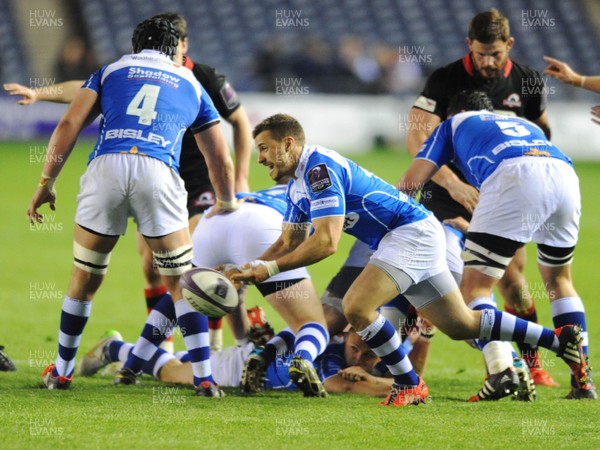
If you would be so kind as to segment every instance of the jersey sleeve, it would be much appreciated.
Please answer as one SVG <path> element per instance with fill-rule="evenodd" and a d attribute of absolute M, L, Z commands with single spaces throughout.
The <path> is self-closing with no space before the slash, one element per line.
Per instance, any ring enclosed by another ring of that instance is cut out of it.
<path fill-rule="evenodd" d="M 80 88 L 87 88 L 92 90 L 98 94 L 100 94 L 102 73 L 105 67 L 103 67 L 92 74 L 84 83 Z"/>
<path fill-rule="evenodd" d="M 311 217 L 312 220 L 324 217 L 345 215 L 345 200 L 343 180 L 346 176 L 346 169 L 338 163 L 332 160 L 315 153 L 309 160 L 305 174 L 305 181 L 309 189 Z"/>
<path fill-rule="evenodd" d="M 210 97 L 202 86 L 201 86 L 200 109 L 196 119 L 190 128 L 193 133 L 197 133 L 209 128 L 214 125 L 220 122 L 218 113 Z"/>
<path fill-rule="evenodd" d="M 293 224 L 305 223 L 309 223 L 310 221 L 309 217 L 303 212 L 300 208 L 290 201 L 287 201 L 287 208 L 284 215 L 283 222 Z"/>
<path fill-rule="evenodd" d="M 225 76 L 212 67 L 204 64 L 196 64 L 194 68 L 194 72 L 212 100 L 219 114 L 225 119 L 229 117 L 234 111 L 238 109 L 241 105 L 237 92 Z"/>
<path fill-rule="evenodd" d="M 433 72 L 428 78 L 423 90 L 413 105 L 414 107 L 436 115 L 443 120 L 446 118 L 447 100 L 445 85 L 445 68 L 440 68 Z"/>
<path fill-rule="evenodd" d="M 333 376 L 337 375 L 339 371 L 345 368 L 346 364 L 344 358 L 340 354 L 329 352 L 325 352 L 322 356 L 318 369 L 319 369 L 320 378 L 324 381 Z"/>
<path fill-rule="evenodd" d="M 439 168 L 452 160 L 454 156 L 454 150 L 452 140 L 452 120 L 446 120 L 436 128 L 432 134 L 428 137 L 415 157 L 415 159 L 424 159 L 436 164 Z"/>

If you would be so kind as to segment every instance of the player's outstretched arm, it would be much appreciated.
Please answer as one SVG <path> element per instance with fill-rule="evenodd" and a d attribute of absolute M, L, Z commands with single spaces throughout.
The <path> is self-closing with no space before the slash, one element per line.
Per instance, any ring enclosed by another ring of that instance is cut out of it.
<path fill-rule="evenodd" d="M 368 373 L 359 366 L 353 366 L 340 370 L 337 374 L 326 379 L 323 384 L 326 390 L 331 393 L 350 393 L 384 397 L 388 394 L 393 382 L 393 378 L 388 378 L 376 377 Z"/>
<path fill-rule="evenodd" d="M 48 86 L 32 88 L 16 83 L 4 83 L 3 88 L 12 96 L 21 96 L 17 103 L 21 105 L 30 105 L 38 101 L 45 101 L 59 103 L 71 103 L 74 99 L 77 93 L 84 82 L 83 80 L 73 80 Z"/>
<path fill-rule="evenodd" d="M 543 73 L 557 79 L 564 83 L 583 88 L 592 91 L 600 93 L 600 76 L 584 76 L 576 72 L 566 63 L 544 55 L 544 60 L 549 63 Z"/>
<path fill-rule="evenodd" d="M 56 193 L 54 185 L 75 144 L 78 136 L 82 129 L 99 114 L 98 97 L 96 92 L 85 88 L 79 92 L 59 122 L 50 139 L 39 184 L 30 203 L 27 213 L 31 222 L 43 222 L 43 216 L 37 212 L 38 208 L 45 203 L 49 203 L 51 209 L 55 210 Z"/>
<path fill-rule="evenodd" d="M 287 224 L 288 229 L 283 231 L 281 237 L 261 257 L 252 264 L 245 265 L 242 272 L 231 275 L 230 279 L 235 283 L 259 283 L 281 272 L 311 265 L 324 259 L 337 251 L 337 247 L 343 230 L 344 216 L 332 216 L 313 220 L 314 233 L 294 248 L 295 243 L 287 242 L 285 236 L 292 236 L 290 229 L 293 225 L 299 225 L 304 226 L 305 224 Z M 282 256 L 273 259 L 277 253 L 285 251 Z M 305 233 L 304 227 L 301 232 Z"/>
<path fill-rule="evenodd" d="M 243 106 L 239 106 L 226 120 L 232 125 L 235 157 L 235 192 L 249 192 L 249 178 L 251 153 L 253 144 L 252 137 L 252 129 L 248 118 Z"/>
<path fill-rule="evenodd" d="M 219 213 L 234 211 L 239 207 L 235 196 L 234 183 L 234 166 L 221 127 L 216 124 L 195 134 L 196 141 L 205 158 L 209 172 L 209 176 L 216 193 L 217 201 L 215 205 L 207 216 L 207 218 Z"/>

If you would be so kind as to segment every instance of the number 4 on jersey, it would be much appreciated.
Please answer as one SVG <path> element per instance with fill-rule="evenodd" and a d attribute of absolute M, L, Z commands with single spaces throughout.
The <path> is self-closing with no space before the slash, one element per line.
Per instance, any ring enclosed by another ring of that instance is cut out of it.
<path fill-rule="evenodd" d="M 139 117 L 138 123 L 142 125 L 150 125 L 157 115 L 155 109 L 160 89 L 160 87 L 158 86 L 148 84 L 144 84 L 129 104 L 126 111 L 127 115 L 133 115 Z"/>

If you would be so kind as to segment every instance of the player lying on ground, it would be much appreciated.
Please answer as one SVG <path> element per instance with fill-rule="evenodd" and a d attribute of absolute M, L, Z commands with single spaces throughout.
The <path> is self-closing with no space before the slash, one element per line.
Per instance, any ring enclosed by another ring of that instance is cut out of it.
<path fill-rule="evenodd" d="M 480 197 L 469 226 L 463 254 L 465 265 L 461 288 L 464 299 L 472 310 L 481 310 L 483 318 L 489 314 L 493 291 L 517 249 L 532 241 L 537 244 L 539 270 L 550 300 L 554 323 L 558 334 L 569 324 L 577 324 L 583 341 L 582 362 L 578 365 L 572 358 L 580 347 L 561 350 L 573 371 L 568 398 L 597 399 L 596 391 L 586 368 L 588 339 L 584 306 L 572 283 L 571 266 L 578 235 L 581 204 L 578 179 L 570 159 L 548 140 L 540 128 L 525 119 L 494 114 L 490 99 L 483 91 L 463 91 L 453 98 L 448 109 L 449 119 L 442 123 L 425 143 L 399 184 L 400 189 L 411 194 L 431 178 L 438 168 L 451 161 L 459 167 L 471 184 L 480 189 Z M 491 375 L 473 401 L 496 397 L 509 390 L 512 359 L 510 352 L 499 348 L 496 367 L 490 367 Z M 497 316 L 490 321 L 501 320 L 500 326 L 514 329 L 513 334 L 503 339 L 521 339 L 533 343 L 544 334 L 538 324 L 514 322 L 512 317 L 501 318 Z M 492 340 L 498 339 L 493 332 L 480 335 L 479 345 L 483 348 Z M 541 345 L 556 351 L 554 346 Z"/>
<path fill-rule="evenodd" d="M 400 340 L 393 326 L 376 310 L 402 292 L 424 318 L 454 339 L 518 340 L 540 345 L 557 353 L 574 371 L 579 387 L 584 388 L 588 382 L 587 364 L 581 350 L 579 328 L 570 324 L 554 331 L 499 311 L 492 304 L 483 310 L 468 309 L 446 263 L 445 239 L 441 224 L 430 212 L 394 187 L 334 151 L 315 145 L 306 145 L 302 126 L 293 118 L 283 113 L 266 119 L 255 127 L 253 133 L 260 163 L 268 168 L 271 177 L 293 176 L 287 191 L 288 207 L 281 236 L 256 262 L 244 266 L 242 272 L 229 275 L 233 282 L 260 283 L 280 272 L 313 264 L 335 253 L 343 230 L 369 244 L 375 251 L 369 262 L 345 295 L 343 302 L 344 313 L 351 325 L 387 366 L 394 379 L 394 385 L 383 404 L 401 406 L 427 401 L 428 390 L 422 379 L 417 375 L 400 347 Z M 314 231 L 308 236 L 309 223 Z"/>
<path fill-rule="evenodd" d="M 314 362 L 318 376 L 329 393 L 352 393 L 376 396 L 385 396 L 394 380 L 370 375 L 379 359 L 360 338 L 355 332 L 351 331 L 344 336 L 343 342 L 330 343 L 325 350 Z M 293 389 L 297 387 L 290 378 L 289 372 L 294 354 L 292 348 L 296 338 L 288 327 L 276 336 L 277 346 L 274 359 L 265 370 L 265 376 L 260 383 L 260 389 Z M 241 347 L 230 347 L 221 351 L 211 352 L 211 362 L 214 380 L 222 387 L 240 387 L 244 362 L 256 349 L 255 344 L 251 342 Z M 153 358 L 144 364 L 143 371 L 166 383 L 193 384 L 193 373 L 187 352 L 179 352 L 175 356 L 159 348 Z M 101 341 L 83 358 L 80 367 L 80 375 L 91 376 L 112 362 L 126 360 L 134 345 L 123 341 L 119 333 L 113 332 Z M 269 351 L 268 345 L 264 351 Z"/>
<path fill-rule="evenodd" d="M 243 200 L 235 214 L 228 214 L 200 220 L 192 236 L 194 252 L 192 264 L 197 267 L 215 267 L 227 264 L 242 264 L 261 255 L 279 237 L 286 205 L 285 198 L 285 185 L 278 185 L 269 189 L 252 193 L 241 193 L 236 196 Z M 307 394 L 324 395 L 324 391 L 312 393 L 308 384 L 304 383 L 308 369 L 317 356 L 323 352 L 329 340 L 322 308 L 317 294 L 306 269 L 299 268 L 281 273 L 266 282 L 257 284 L 256 287 L 293 330 L 296 340 L 290 349 L 294 356 L 290 368 L 292 378 Z M 123 367 L 133 374 L 141 371 L 145 361 L 151 359 L 161 341 L 172 333 L 176 324 L 172 302 L 163 297 L 150 314 L 130 358 Z M 229 316 L 230 324 L 238 345 L 247 343 L 248 326 L 244 302 L 245 289 L 240 289 L 240 303 L 237 310 Z M 199 337 L 204 344 L 197 349 L 208 355 L 208 336 L 202 332 Z M 205 363 L 204 372 L 210 372 L 210 364 Z"/>
<path fill-rule="evenodd" d="M 216 389 L 210 375 L 203 372 L 203 361 L 209 357 L 196 350 L 201 344 L 197 336 L 208 327 L 206 318 L 193 310 L 182 298 L 179 283 L 180 275 L 191 266 L 192 248 L 186 208 L 186 194 L 182 180 L 177 173 L 182 133 L 190 126 L 194 129 L 197 142 L 204 152 L 218 199 L 214 213 L 238 208 L 234 193 L 233 164 L 219 124 L 218 115 L 210 99 L 190 71 L 172 62 L 179 42 L 177 32 L 169 21 L 157 19 L 141 22 L 132 35 L 133 52 L 94 73 L 79 92 L 60 121 L 50 140 L 41 179 L 27 211 L 30 221 L 44 221 L 37 209 L 46 202 L 55 209 L 56 194 L 54 184 L 82 129 L 99 115 L 103 115 L 103 124 L 97 144 L 91 154 L 88 169 L 82 178 L 77 210 L 74 241 L 74 266 L 69 287 L 63 303 L 56 364 L 47 368 L 43 375 L 44 384 L 50 389 L 67 389 L 71 383 L 77 349 L 91 310 L 91 302 L 106 273 L 112 249 L 126 229 L 128 218 L 132 215 L 153 251 L 155 263 L 171 293 L 177 320 L 191 355 L 198 395 L 213 396 Z M 172 124 L 173 113 L 180 119 Z"/>

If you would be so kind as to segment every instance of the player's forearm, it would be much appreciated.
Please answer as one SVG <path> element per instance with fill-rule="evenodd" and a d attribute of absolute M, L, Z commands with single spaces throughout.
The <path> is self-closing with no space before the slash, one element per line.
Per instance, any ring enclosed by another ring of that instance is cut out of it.
<path fill-rule="evenodd" d="M 230 202 L 235 199 L 234 180 L 234 168 L 230 153 L 224 137 L 220 127 L 216 124 L 203 131 L 195 134 L 195 139 L 205 158 L 209 172 L 209 176 L 218 200 L 222 202 Z"/>
<path fill-rule="evenodd" d="M 600 93 L 600 76 L 590 76 L 581 78 L 581 75 L 577 85 L 585 89 L 595 92 Z"/>
<path fill-rule="evenodd" d="M 319 236 L 315 233 L 295 248 L 295 250 L 287 254 L 276 259 L 277 265 L 280 271 L 285 271 L 308 266 L 316 263 L 334 254 L 337 250 L 337 244 L 331 237 L 325 236 Z"/>
<path fill-rule="evenodd" d="M 352 381 L 343 379 L 340 375 L 335 375 L 324 381 L 324 386 L 327 391 L 331 393 L 349 393 L 383 397 L 387 395 L 393 383 L 393 378 L 384 378 L 371 376 L 365 381 Z"/>
<path fill-rule="evenodd" d="M 233 163 L 230 157 L 223 162 L 214 162 L 207 164 L 209 172 L 209 176 L 216 195 L 217 199 L 223 202 L 230 202 L 235 199 L 234 180 L 234 170 Z"/>
<path fill-rule="evenodd" d="M 43 101 L 59 103 L 71 103 L 74 99 L 77 93 L 84 82 L 83 80 L 75 80 L 51 85 L 53 86 L 39 87 L 34 89 L 36 101 Z"/>
<path fill-rule="evenodd" d="M 406 138 L 406 147 L 409 154 L 413 157 L 415 157 L 419 151 L 421 147 L 428 137 L 428 134 L 422 131 L 416 130 L 408 130 Z"/>
<path fill-rule="evenodd" d="M 251 153 L 253 143 L 251 135 L 251 125 L 241 105 L 234 114 L 235 118 L 231 123 L 233 128 L 233 133 L 235 157 L 235 178 L 236 192 L 248 191 Z"/>
<path fill-rule="evenodd" d="M 58 177 L 74 146 L 77 139 L 80 128 L 75 124 L 68 120 L 61 120 L 54 131 L 49 141 L 42 174 L 47 177 L 54 178 Z"/>
<path fill-rule="evenodd" d="M 451 170 L 446 166 L 442 166 L 430 179 L 442 187 L 447 190 L 451 190 L 453 186 L 457 183 L 462 183 L 459 177 Z"/>

